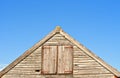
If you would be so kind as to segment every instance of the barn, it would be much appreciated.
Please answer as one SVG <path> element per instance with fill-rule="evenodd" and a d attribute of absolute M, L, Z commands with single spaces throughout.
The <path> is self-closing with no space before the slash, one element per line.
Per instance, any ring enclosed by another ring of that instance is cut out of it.
<path fill-rule="evenodd" d="M 78 42 L 65 32 L 58 26 L 55 29 L 44 38 L 37 43 L 32 47 L 25 52 L 24 53 L 24 54 L 19 57 L 4 69 L 0 72 L 0 78 L 120 78 L 120 72 L 115 69 L 109 65 L 96 55 L 85 47 L 80 43 Z"/>

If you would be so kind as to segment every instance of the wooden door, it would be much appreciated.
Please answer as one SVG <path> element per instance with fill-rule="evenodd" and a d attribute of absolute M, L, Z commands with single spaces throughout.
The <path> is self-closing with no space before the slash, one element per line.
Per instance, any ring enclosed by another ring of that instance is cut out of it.
<path fill-rule="evenodd" d="M 55 74 L 56 72 L 56 67 L 57 63 L 56 65 L 57 61 L 57 46 L 43 46 L 43 50 L 42 55 L 43 56 L 42 59 L 43 59 L 42 62 L 42 73 L 45 74 Z"/>
<path fill-rule="evenodd" d="M 72 56 L 73 50 L 72 46 L 59 46 L 58 49 L 58 74 L 71 74 L 73 69 L 72 67 L 73 65 L 72 66 L 73 61 Z"/>

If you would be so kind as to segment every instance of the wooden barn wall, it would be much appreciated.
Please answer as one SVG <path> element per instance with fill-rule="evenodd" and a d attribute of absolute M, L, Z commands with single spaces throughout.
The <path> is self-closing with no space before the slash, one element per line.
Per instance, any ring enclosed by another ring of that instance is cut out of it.
<path fill-rule="evenodd" d="M 40 47 L 37 49 L 27 57 L 18 64 L 8 72 L 4 75 L 3 76 L 2 78 L 114 78 L 114 75 L 109 71 L 93 59 L 89 56 L 83 52 L 83 51 L 73 44 L 63 36 L 59 34 L 56 34 L 55 36 L 50 39 L 45 43 L 42 45 L 50 45 L 54 46 L 65 45 L 72 45 L 73 47 L 74 52 L 73 53 L 73 74 L 71 75 L 41 75 L 41 47 Z"/>

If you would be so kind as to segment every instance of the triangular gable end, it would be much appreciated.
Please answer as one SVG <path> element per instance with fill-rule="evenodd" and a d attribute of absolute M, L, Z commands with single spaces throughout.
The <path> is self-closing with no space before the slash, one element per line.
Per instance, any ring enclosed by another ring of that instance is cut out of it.
<path fill-rule="evenodd" d="M 33 52 L 48 40 L 54 36 L 54 35 L 58 34 L 58 33 L 62 35 L 67 39 L 74 44 L 79 48 L 84 51 L 84 52 L 95 60 L 107 69 L 111 72 L 118 77 L 120 77 L 120 73 L 115 69 L 106 63 L 104 61 L 94 54 L 89 50 L 81 44 L 71 37 L 66 33 L 58 26 L 57 26 L 55 30 L 54 30 L 43 39 L 36 44 L 31 48 L 28 50 L 22 55 L 8 66 L 0 72 L 0 77 L 1 77 L 15 66 L 21 61 Z"/>

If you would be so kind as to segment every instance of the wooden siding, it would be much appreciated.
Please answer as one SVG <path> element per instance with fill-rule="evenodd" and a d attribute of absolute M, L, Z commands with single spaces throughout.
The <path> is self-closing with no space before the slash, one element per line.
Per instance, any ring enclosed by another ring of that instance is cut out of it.
<path fill-rule="evenodd" d="M 2 77 L 3 78 L 33 78 L 31 77 L 36 78 L 37 78 L 37 75 L 38 77 L 41 71 L 41 47 L 40 47 L 37 49 L 31 54 L 19 63 L 13 68 Z M 36 72 L 36 70 L 40 70 L 40 72 Z"/>
<path fill-rule="evenodd" d="M 17 65 L 4 75 L 3 74 L 2 78 L 114 78 L 114 75 L 104 67 L 96 61 L 91 57 L 84 53 L 86 52 L 83 51 L 60 34 L 57 34 L 53 36 L 53 37 L 43 44 L 43 46 L 58 46 L 69 45 L 73 46 L 73 74 L 69 75 L 42 75 L 41 72 L 41 67 L 42 63 L 41 65 L 42 59 L 41 60 L 42 51 L 42 46 L 41 46 L 32 53 L 19 63 Z"/>

